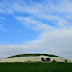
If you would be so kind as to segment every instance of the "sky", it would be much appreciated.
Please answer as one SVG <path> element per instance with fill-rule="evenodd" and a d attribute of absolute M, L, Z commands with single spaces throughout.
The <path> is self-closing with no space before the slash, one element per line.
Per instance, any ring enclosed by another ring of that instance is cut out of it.
<path fill-rule="evenodd" d="M 40 53 L 51 54 L 66 58 L 71 59 L 72 61 L 72 0 L 0 0 L 0 59 L 19 54 L 34 53 Z"/>

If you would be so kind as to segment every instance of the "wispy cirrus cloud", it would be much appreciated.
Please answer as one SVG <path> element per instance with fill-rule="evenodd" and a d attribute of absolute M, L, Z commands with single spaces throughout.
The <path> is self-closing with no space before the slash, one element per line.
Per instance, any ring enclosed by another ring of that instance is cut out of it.
<path fill-rule="evenodd" d="M 35 19 L 39 19 L 40 21 L 43 20 L 48 21 L 52 21 L 54 25 L 60 28 L 62 28 L 66 27 L 70 25 L 70 23 L 67 19 L 67 17 L 65 19 L 65 16 L 68 16 L 68 14 L 66 10 L 65 12 L 67 13 L 62 13 L 61 10 L 63 10 L 61 8 L 61 4 L 64 5 L 62 2 L 58 5 L 56 5 L 50 1 L 46 3 L 45 2 L 45 6 L 44 3 L 37 3 L 32 2 L 31 5 L 29 5 L 26 3 L 22 4 L 22 5 L 17 2 L 16 1 L 12 7 L 12 10 L 15 12 L 26 13 L 30 16 Z M 50 7 L 54 7 L 55 8 L 50 8 Z M 64 3 L 66 3 L 65 0 Z M 57 11 L 61 11 L 60 12 L 59 12 Z M 34 3 L 34 5 L 32 4 Z M 62 15 L 64 14 L 64 16 Z M 64 7 L 63 6 L 63 8 L 64 8 Z M 57 8 L 57 9 L 56 10 L 56 8 Z M 58 10 L 58 9 L 59 9 L 60 10 Z M 65 11 L 63 11 L 63 12 L 64 12 Z"/>
<path fill-rule="evenodd" d="M 3 17 L 0 17 L 0 20 L 7 20 Z"/>
<path fill-rule="evenodd" d="M 8 4 L 10 5 L 4 8 L 5 10 L 6 8 L 6 12 L 11 13 L 15 13 L 15 15 L 18 15 L 16 13 L 26 13 L 34 18 L 47 21 L 48 19 L 48 21 L 52 21 L 54 25 L 57 25 L 59 27 L 63 27 L 61 28 L 66 27 L 69 25 L 70 25 L 70 24 L 66 18 L 65 17 L 66 15 L 68 19 L 68 15 L 67 11 L 69 12 L 71 11 L 67 10 L 72 7 L 71 6 L 71 4 L 70 0 L 66 0 L 65 2 L 65 0 L 61 1 L 56 1 L 59 2 L 59 5 L 55 3 L 53 3 L 53 2 L 49 0 L 50 1 L 45 0 L 43 4 L 43 0 L 42 3 L 35 3 L 34 1 L 30 1 L 30 4 L 29 4 L 25 1 L 21 1 L 13 2 L 13 4 Z M 68 9 L 67 8 L 67 2 L 69 4 L 68 7 Z M 65 14 L 64 15 L 64 16 L 61 15 Z M 65 8 L 67 9 L 66 11 Z"/>
<path fill-rule="evenodd" d="M 41 22 L 42 21 L 37 21 L 29 17 L 16 17 L 17 19 L 18 20 L 24 24 L 26 26 L 34 29 L 35 30 L 41 30 L 39 31 L 44 30 L 50 29 L 48 30 L 50 30 L 54 28 L 54 27 L 48 25 Z"/>
<path fill-rule="evenodd" d="M 72 43 L 71 45 L 72 41 L 72 20 L 71 22 L 72 18 L 71 19 L 72 15 L 72 1 L 70 0 L 59 0 L 61 1 L 56 0 L 52 1 L 53 0 L 40 0 L 40 2 L 36 0 L 29 0 L 29 2 L 25 0 L 23 1 L 24 0 L 20 0 L 16 1 L 13 1 L 12 4 L 8 2 L 6 3 L 8 4 L 3 4 L 6 6 L 1 6 L 0 9 L 0 13 L 3 13 L 4 10 L 4 13 L 10 15 L 19 22 L 19 23 L 24 25 L 24 27 L 27 27 L 36 31 L 39 32 L 39 35 L 37 39 L 30 41 L 23 41 L 27 44 L 21 45 L 10 45 L 0 46 L 0 50 L 2 48 L 11 49 L 9 50 L 11 53 L 12 51 L 12 54 L 11 55 L 15 54 L 24 53 L 35 53 L 33 52 L 48 53 L 53 54 L 67 58 L 72 59 L 71 57 L 72 51 Z M 19 50 L 16 52 L 15 51 L 17 50 L 15 49 Z M 6 53 L 9 51 L 7 51 L 6 51 L 5 49 Z M 14 54 L 13 52 L 15 52 Z"/>
<path fill-rule="evenodd" d="M 0 9 L 0 13 L 4 13 L 4 10 Z"/>

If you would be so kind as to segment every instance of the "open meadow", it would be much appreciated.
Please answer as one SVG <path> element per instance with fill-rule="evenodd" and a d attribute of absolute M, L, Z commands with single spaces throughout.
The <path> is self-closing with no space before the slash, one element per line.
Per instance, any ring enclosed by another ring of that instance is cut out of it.
<path fill-rule="evenodd" d="M 72 63 L 0 63 L 0 72 L 72 72 Z"/>

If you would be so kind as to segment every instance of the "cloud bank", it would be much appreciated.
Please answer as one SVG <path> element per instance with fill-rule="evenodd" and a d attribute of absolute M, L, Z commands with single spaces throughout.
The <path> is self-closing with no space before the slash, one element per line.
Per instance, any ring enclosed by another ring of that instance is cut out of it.
<path fill-rule="evenodd" d="M 53 0 L 40 0 L 40 2 L 35 0 L 29 0 L 29 2 L 25 0 L 24 1 L 22 0 L 15 1 L 13 0 L 14 1 L 10 3 L 8 2 L 6 3 L 10 5 L 9 6 L 7 5 L 3 2 L 0 4 L 1 8 L 0 6 L 0 14 L 5 14 L 12 15 L 19 23 L 24 25 L 24 27 L 26 27 L 35 31 L 39 32 L 39 37 L 38 35 L 37 39 L 30 41 L 24 41 L 25 44 L 23 45 L 0 45 L 0 51 L 1 55 L 0 57 L 2 58 L 13 55 L 23 53 L 45 53 L 52 54 L 64 57 L 64 58 L 68 58 L 72 60 L 72 43 L 71 45 L 72 41 L 72 17 L 71 19 L 72 15 L 72 1 L 70 0 L 59 0 L 61 1 L 56 0 L 52 1 Z M 1 5 L 3 4 L 7 6 L 5 6 Z M 5 19 L 1 17 L 0 17 L 1 19 Z M 1 53 L 2 52 L 4 53 Z"/>

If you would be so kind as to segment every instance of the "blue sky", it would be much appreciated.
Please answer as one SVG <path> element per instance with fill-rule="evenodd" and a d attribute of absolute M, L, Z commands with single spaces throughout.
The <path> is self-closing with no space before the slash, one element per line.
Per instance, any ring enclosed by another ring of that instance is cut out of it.
<path fill-rule="evenodd" d="M 44 53 L 57 55 L 62 57 L 71 59 L 72 61 L 72 1 L 70 0 L 0 0 L 0 58 L 4 58 L 10 56 L 18 54 L 29 53 Z"/>

